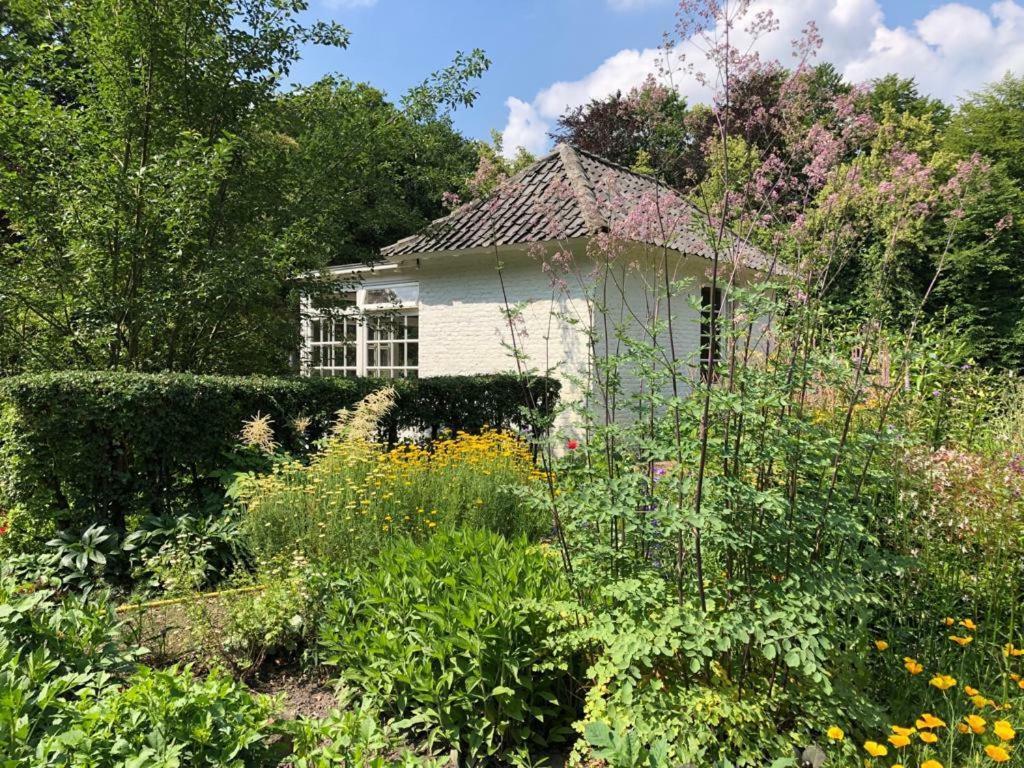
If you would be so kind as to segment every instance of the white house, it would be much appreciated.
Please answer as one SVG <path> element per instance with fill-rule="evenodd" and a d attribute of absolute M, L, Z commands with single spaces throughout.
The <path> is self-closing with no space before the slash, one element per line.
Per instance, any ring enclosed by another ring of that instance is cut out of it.
<path fill-rule="evenodd" d="M 710 343 L 708 316 L 712 302 L 708 269 L 709 250 L 697 227 L 693 208 L 656 180 L 562 144 L 485 198 L 468 202 L 419 233 L 383 248 L 377 264 L 333 267 L 330 272 L 340 279 L 353 280 L 349 310 L 322 315 L 305 303 L 303 372 L 323 376 L 419 377 L 500 372 L 516 368 L 510 349 L 514 329 L 516 346 L 533 367 L 564 378 L 563 398 L 579 397 L 576 375 L 586 371 L 596 348 L 590 330 L 600 337 L 592 297 L 599 294 L 607 299 L 602 309 L 621 320 L 661 311 L 651 307 L 652 279 L 663 280 L 666 265 L 674 285 L 686 277 L 694 302 L 677 297 L 672 309 L 674 342 L 678 356 L 698 377 L 698 352 Z M 771 268 L 762 253 L 733 239 L 730 263 L 722 265 L 723 282 L 750 279 Z M 587 291 L 586 280 L 615 281 L 614 291 Z M 594 264 L 609 261 L 609 250 L 617 261 L 614 269 L 596 270 Z M 521 310 L 516 328 L 510 328 L 507 307 Z M 721 290 L 713 303 L 722 304 Z"/>

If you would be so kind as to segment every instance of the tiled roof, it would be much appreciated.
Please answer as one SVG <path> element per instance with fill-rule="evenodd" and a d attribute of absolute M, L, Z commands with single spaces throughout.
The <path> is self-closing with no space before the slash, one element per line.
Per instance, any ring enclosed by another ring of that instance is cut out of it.
<path fill-rule="evenodd" d="M 533 243 L 590 236 L 609 231 L 617 238 L 661 246 L 665 241 L 670 248 L 689 254 L 712 256 L 699 225 L 701 213 L 671 189 L 651 177 L 634 172 L 564 143 L 504 183 L 488 197 L 471 201 L 416 234 L 381 249 L 384 260 L 399 261 L 403 256 L 523 243 Z M 731 240 L 741 264 L 765 271 L 770 265 L 766 255 L 738 239 Z"/>

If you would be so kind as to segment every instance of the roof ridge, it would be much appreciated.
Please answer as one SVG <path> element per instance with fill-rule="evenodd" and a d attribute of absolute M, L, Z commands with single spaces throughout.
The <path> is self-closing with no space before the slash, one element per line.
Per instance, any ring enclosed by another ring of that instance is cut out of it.
<path fill-rule="evenodd" d="M 680 193 L 679 191 L 654 175 L 637 171 L 627 166 L 615 162 L 593 152 L 574 146 L 574 150 L 577 154 L 581 154 L 596 162 L 617 170 L 649 181 L 674 192 Z"/>
<path fill-rule="evenodd" d="M 577 150 L 566 143 L 560 142 L 557 146 L 557 150 L 579 205 L 585 223 L 590 233 L 594 234 L 608 230 L 608 224 L 599 208 L 596 194 L 577 154 Z"/>

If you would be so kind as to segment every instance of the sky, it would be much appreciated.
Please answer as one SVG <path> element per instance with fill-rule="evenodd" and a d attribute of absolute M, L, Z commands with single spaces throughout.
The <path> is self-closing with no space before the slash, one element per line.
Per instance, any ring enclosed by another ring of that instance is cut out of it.
<path fill-rule="evenodd" d="M 674 25 L 676 3 L 672 0 L 311 0 L 307 19 L 334 19 L 351 31 L 351 42 L 346 50 L 307 46 L 289 80 L 306 84 L 330 73 L 369 82 L 395 98 L 450 62 L 455 52 L 483 48 L 493 64 L 476 85 L 480 95 L 474 107 L 457 111 L 453 117 L 455 127 L 471 138 L 487 139 L 493 129 L 502 132 L 507 155 L 520 146 L 538 154 L 551 146 L 547 134 L 564 110 L 639 84 L 656 68 L 659 44 Z M 1024 0 L 944 2 L 940 0 L 753 0 L 752 11 L 770 7 L 779 22 L 779 30 L 756 43 L 761 56 L 791 63 L 790 44 L 808 20 L 815 20 L 825 41 L 817 59 L 832 62 L 851 82 L 863 82 L 891 71 L 915 78 L 923 91 L 951 103 L 1010 71 L 1024 75 Z M 692 77 L 683 77 L 674 83 L 690 102 L 707 100 L 707 94 Z"/>

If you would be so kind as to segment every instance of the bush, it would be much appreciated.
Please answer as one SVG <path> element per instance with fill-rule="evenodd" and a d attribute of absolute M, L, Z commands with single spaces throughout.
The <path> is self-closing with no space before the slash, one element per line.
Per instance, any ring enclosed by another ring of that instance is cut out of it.
<path fill-rule="evenodd" d="M 231 588 L 223 594 L 198 600 L 186 610 L 189 639 L 197 645 L 204 659 L 219 659 L 237 674 L 244 677 L 256 672 L 266 660 L 296 662 L 313 640 L 327 598 L 333 586 L 333 578 L 297 557 L 289 561 L 266 562 L 256 574 L 241 574 L 231 581 Z"/>
<path fill-rule="evenodd" d="M 6 646 L 13 652 L 43 650 L 49 657 L 57 660 L 60 672 L 77 673 L 97 672 L 112 673 L 129 668 L 132 656 L 121 649 L 116 617 L 111 607 L 104 601 L 89 601 L 73 595 L 63 595 L 50 588 L 22 585 L 6 574 L 0 574 L 0 647 Z"/>
<path fill-rule="evenodd" d="M 365 768 L 384 768 L 389 765 L 398 768 L 438 768 L 449 763 L 429 756 L 416 755 L 405 746 L 391 724 L 382 725 L 380 713 L 365 701 L 358 707 L 334 709 L 327 717 L 317 720 L 297 720 L 283 723 L 282 728 L 292 741 L 292 753 L 287 762 L 288 768 L 335 768 L 342 766 Z"/>
<path fill-rule="evenodd" d="M 551 527 L 546 512 L 524 506 L 512 489 L 532 483 L 536 474 L 527 445 L 510 434 L 488 430 L 479 435 L 460 434 L 434 443 L 432 452 L 408 445 L 387 452 L 369 445 L 333 437 L 306 466 L 297 462 L 278 464 L 270 474 L 254 479 L 239 491 L 246 513 L 246 538 L 258 560 L 297 552 L 317 562 L 362 562 L 396 537 L 421 538 L 460 527 L 487 529 L 511 538 L 520 534 L 535 539 Z"/>
<path fill-rule="evenodd" d="M 348 407 L 382 384 L 380 380 L 198 376 L 183 374 L 145 374 L 110 372 L 64 372 L 11 378 L 0 383 L 0 544 L 7 552 L 25 550 L 63 530 L 81 531 L 93 524 L 109 525 L 123 537 L 132 519 L 178 513 L 184 509 L 219 510 L 224 494 L 217 474 L 228 465 L 243 421 L 259 413 L 269 415 L 275 426 L 275 438 L 285 451 L 301 452 L 322 435 L 338 410 Z M 486 424 L 498 427 L 529 427 L 521 409 L 527 398 L 549 409 L 557 396 L 558 382 L 540 378 L 532 382 L 533 397 L 526 398 L 521 378 L 510 375 L 451 377 L 393 382 L 399 394 L 396 407 L 381 427 L 392 438 L 401 430 L 414 429 L 436 434 L 441 428 L 479 430 Z M 309 420 L 300 434 L 294 422 L 301 417 Z"/>
<path fill-rule="evenodd" d="M 388 715 L 403 718 L 397 726 L 426 736 L 429 744 L 457 748 L 468 760 L 498 754 L 510 748 L 559 739 L 566 731 L 562 719 L 569 708 L 563 705 L 568 678 L 565 660 L 555 659 L 545 650 L 548 624 L 540 603 L 565 595 L 557 557 L 544 547 L 509 541 L 484 531 L 439 535 L 422 544 L 404 540 L 381 554 L 371 571 L 350 570 L 325 614 L 320 633 L 326 661 L 341 670 L 342 678 L 363 691 Z"/>

